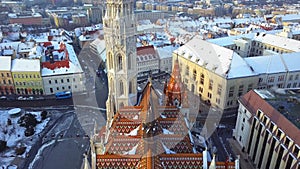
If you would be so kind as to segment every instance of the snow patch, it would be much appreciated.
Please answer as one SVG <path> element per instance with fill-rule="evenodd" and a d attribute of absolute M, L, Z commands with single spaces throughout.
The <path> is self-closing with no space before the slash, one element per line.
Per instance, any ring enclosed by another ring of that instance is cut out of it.
<path fill-rule="evenodd" d="M 138 126 L 138 127 L 131 131 L 130 133 L 124 135 L 129 136 L 135 136 L 139 133 L 138 132 L 140 126 Z"/>
<path fill-rule="evenodd" d="M 163 128 L 163 134 L 173 134 L 175 133 L 168 130 Z"/>
<path fill-rule="evenodd" d="M 138 143 L 137 145 L 132 148 L 132 149 L 128 151 L 123 153 L 123 155 L 135 155 L 136 153 L 136 149 L 137 151 Z"/>

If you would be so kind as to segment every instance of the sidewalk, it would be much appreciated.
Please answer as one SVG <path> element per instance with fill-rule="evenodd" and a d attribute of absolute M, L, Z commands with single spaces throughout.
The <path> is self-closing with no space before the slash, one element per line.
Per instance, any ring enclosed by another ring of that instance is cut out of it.
<path fill-rule="evenodd" d="M 228 143 L 229 141 L 231 148 L 232 146 L 232 150 L 235 154 L 236 155 L 240 155 L 240 169 L 255 169 L 255 166 L 254 168 L 253 164 L 249 158 L 248 160 L 248 156 L 247 153 L 241 151 L 241 147 L 240 146 L 237 142 L 237 141 L 231 138 L 232 139 L 228 139 Z"/>

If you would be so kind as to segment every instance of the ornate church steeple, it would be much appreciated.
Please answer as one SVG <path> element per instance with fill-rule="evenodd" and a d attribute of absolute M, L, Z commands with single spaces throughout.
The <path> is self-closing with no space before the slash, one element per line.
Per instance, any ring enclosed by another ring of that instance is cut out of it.
<path fill-rule="evenodd" d="M 136 31 L 136 23 L 133 11 L 133 0 L 106 0 L 106 10 L 105 15 L 103 19 L 104 29 L 104 35 L 106 46 L 106 65 L 108 76 L 109 96 L 106 103 L 107 113 L 107 120 L 108 124 L 112 119 L 114 115 L 121 107 L 126 106 L 131 104 L 130 97 L 136 95 L 136 82 L 137 84 L 136 76 L 137 72 L 136 63 L 136 39 L 135 35 Z"/>
<path fill-rule="evenodd" d="M 171 105 L 177 106 L 181 106 L 183 94 L 184 90 L 183 89 L 184 87 L 182 82 L 181 81 L 181 76 L 180 72 L 178 59 L 176 59 L 174 64 L 173 69 L 170 80 L 165 90 L 165 101 L 166 105 L 170 106 Z"/>

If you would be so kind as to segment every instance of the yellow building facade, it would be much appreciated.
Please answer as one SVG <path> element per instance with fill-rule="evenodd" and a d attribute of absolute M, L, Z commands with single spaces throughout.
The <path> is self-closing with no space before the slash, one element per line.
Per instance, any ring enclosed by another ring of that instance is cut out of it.
<path fill-rule="evenodd" d="M 20 59 L 16 59 L 11 62 L 13 62 L 12 67 L 12 75 L 14 82 L 15 88 L 15 92 L 16 94 L 25 95 L 42 95 L 44 94 L 43 83 L 41 75 L 40 62 L 39 60 L 30 60 Z"/>
<path fill-rule="evenodd" d="M 202 100 L 208 103 L 223 110 L 237 107 L 238 103 L 237 101 L 238 97 L 250 90 L 257 87 L 258 82 L 258 78 L 254 76 L 244 77 L 233 79 L 228 79 L 211 71 L 204 67 L 197 64 L 186 58 L 181 55 L 173 54 L 173 63 L 177 57 L 180 65 L 180 69 L 182 73 L 182 81 L 186 84 L 188 89 L 194 93 L 194 94 L 199 96 Z"/>

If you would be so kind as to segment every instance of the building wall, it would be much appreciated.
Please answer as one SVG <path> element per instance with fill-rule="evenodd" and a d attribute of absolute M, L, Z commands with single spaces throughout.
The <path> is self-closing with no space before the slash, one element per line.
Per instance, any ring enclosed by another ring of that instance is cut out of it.
<path fill-rule="evenodd" d="M 13 79 L 15 86 L 15 92 L 16 94 L 27 95 L 43 95 L 44 93 L 43 83 L 42 79 L 41 74 L 40 72 L 29 72 L 24 71 L 20 72 L 12 72 Z"/>
<path fill-rule="evenodd" d="M 165 57 L 160 59 L 159 69 L 168 73 L 171 73 L 172 71 L 172 57 Z"/>
<path fill-rule="evenodd" d="M 135 18 L 136 16 L 137 20 L 150 20 L 151 22 L 155 22 L 159 19 L 162 19 L 167 18 L 170 16 L 163 12 L 157 12 L 159 11 L 154 12 L 150 11 L 141 11 L 143 12 L 139 12 L 135 13 Z"/>
<path fill-rule="evenodd" d="M 286 75 L 285 86 L 284 84 L 285 88 L 300 88 L 300 71 L 295 71 L 293 72 L 288 72 Z"/>
<path fill-rule="evenodd" d="M 259 75 L 258 88 L 261 89 L 269 89 L 274 87 L 281 88 L 299 88 L 300 86 L 300 71 L 294 71 L 292 72 L 284 72 L 268 74 L 263 74 Z"/>
<path fill-rule="evenodd" d="M 23 17 L 21 18 L 9 18 L 9 22 L 12 23 L 10 24 L 17 23 L 25 25 L 42 25 L 42 17 Z"/>
<path fill-rule="evenodd" d="M 240 104 L 238 111 L 236 123 L 236 126 L 233 132 L 233 135 L 244 151 L 249 141 L 249 135 L 251 127 L 251 123 L 250 118 L 251 120 L 251 114 L 244 106 Z"/>
<path fill-rule="evenodd" d="M 178 54 L 178 58 L 181 72 L 182 72 L 182 80 L 187 86 L 187 88 L 195 94 L 200 96 L 202 100 L 206 101 L 215 106 L 224 110 L 225 109 L 235 108 L 239 105 L 237 101 L 238 97 L 257 87 L 258 82 L 258 78 L 257 76 L 232 79 L 227 79 L 206 69 L 206 68 L 192 62 L 179 55 Z M 177 55 L 173 54 L 173 63 L 175 58 L 177 60 Z"/>
<path fill-rule="evenodd" d="M 96 24 L 102 22 L 102 9 L 99 7 L 94 7 L 87 9 L 87 12 L 89 20 L 90 23 L 94 23 Z"/>
<path fill-rule="evenodd" d="M 288 53 L 295 52 L 287 49 L 281 48 L 277 46 L 270 44 L 262 43 L 254 40 L 253 42 L 252 40 L 251 56 L 261 56 L 264 52 L 264 50 L 271 50 L 278 53 Z"/>
<path fill-rule="evenodd" d="M 77 74 L 69 74 L 53 76 L 49 76 L 43 77 L 43 81 L 45 93 L 47 95 L 52 95 L 58 92 L 69 91 L 73 92 L 73 93 L 86 91 L 83 79 L 84 79 L 83 76 L 82 72 Z"/>
<path fill-rule="evenodd" d="M 236 126 L 233 134 L 242 148 L 247 152 L 251 159 L 258 168 L 268 168 L 272 169 L 283 168 L 292 168 L 293 166 L 300 167 L 300 165 L 297 166 L 297 161 L 300 157 L 300 149 L 299 145 L 294 144 L 294 141 L 292 140 L 273 122 L 262 111 L 252 112 L 246 108 L 246 106 L 241 103 L 239 109 Z M 250 117 L 254 113 L 255 114 L 253 118 Z"/>
<path fill-rule="evenodd" d="M 253 76 L 249 77 L 244 77 L 232 79 L 227 79 L 226 82 L 226 89 L 224 97 L 224 108 L 227 109 L 233 109 L 238 107 L 238 98 L 246 93 L 251 90 L 257 88 L 258 81 L 258 77 L 256 76 Z"/>
<path fill-rule="evenodd" d="M 190 61 L 179 55 L 178 54 L 178 59 L 183 82 L 187 85 L 187 89 L 194 93 L 194 94 L 199 95 L 201 99 L 221 108 L 224 108 L 224 103 L 226 88 L 226 79 Z M 177 55 L 173 54 L 173 64 L 175 60 L 176 58 L 177 60 Z M 212 86 L 210 88 L 210 82 L 212 82 Z M 222 89 L 218 90 L 218 87 L 220 88 Z"/>
<path fill-rule="evenodd" d="M 13 94 L 15 89 L 14 88 L 14 84 L 11 72 L 7 71 L 0 71 L 0 95 L 6 95 Z"/>
<path fill-rule="evenodd" d="M 157 53 L 153 54 L 143 55 L 138 56 L 139 60 L 138 62 L 137 60 L 137 65 L 138 73 L 147 71 L 157 69 L 159 69 L 159 56 L 158 58 Z"/>

